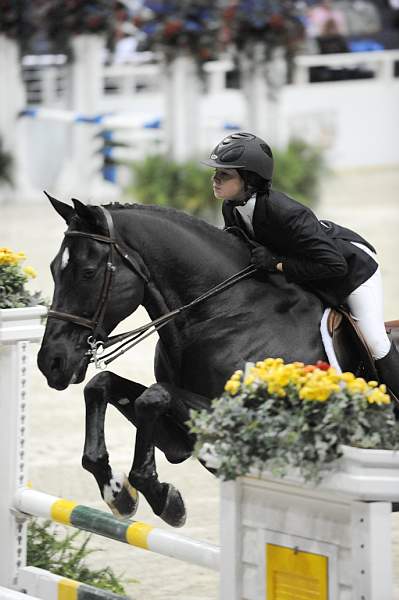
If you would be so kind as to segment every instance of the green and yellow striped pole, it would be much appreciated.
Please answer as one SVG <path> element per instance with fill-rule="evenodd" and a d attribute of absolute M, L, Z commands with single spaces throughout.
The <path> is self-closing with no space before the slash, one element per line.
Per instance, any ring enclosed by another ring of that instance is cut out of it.
<path fill-rule="evenodd" d="M 42 600 L 128 600 L 127 596 L 116 594 L 112 592 L 78 582 L 49 572 L 43 569 L 32 567 L 24 567 L 20 569 L 18 576 L 18 587 L 31 595 L 36 596 Z"/>
<path fill-rule="evenodd" d="M 27 488 L 20 488 L 17 492 L 15 499 L 15 508 L 21 512 L 30 515 L 44 518 L 119 541 L 137 547 L 203 567 L 219 571 L 220 547 L 205 542 L 193 539 L 170 531 L 157 528 L 142 522 L 130 520 L 120 521 L 111 514 L 64 499 L 59 498 Z"/>

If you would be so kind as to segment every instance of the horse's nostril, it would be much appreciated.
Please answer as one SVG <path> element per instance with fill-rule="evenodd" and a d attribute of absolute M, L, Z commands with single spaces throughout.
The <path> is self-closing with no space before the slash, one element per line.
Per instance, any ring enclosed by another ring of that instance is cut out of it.
<path fill-rule="evenodd" d="M 52 358 L 51 365 L 51 370 L 53 371 L 57 371 L 61 370 L 63 362 L 61 356 L 56 356 Z"/>

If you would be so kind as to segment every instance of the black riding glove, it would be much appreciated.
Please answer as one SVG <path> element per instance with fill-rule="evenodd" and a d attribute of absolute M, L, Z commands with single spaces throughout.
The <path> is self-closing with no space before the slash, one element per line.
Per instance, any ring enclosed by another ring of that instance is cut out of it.
<path fill-rule="evenodd" d="M 276 271 L 276 266 L 282 259 L 274 256 L 269 249 L 264 246 L 260 246 L 252 250 L 251 255 L 251 263 L 255 265 L 258 269 L 262 269 L 267 271 L 272 272 Z"/>

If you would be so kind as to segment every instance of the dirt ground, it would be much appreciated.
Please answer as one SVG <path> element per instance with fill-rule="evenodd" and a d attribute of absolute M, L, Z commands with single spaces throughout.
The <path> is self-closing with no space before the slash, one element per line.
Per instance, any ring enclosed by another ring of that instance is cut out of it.
<path fill-rule="evenodd" d="M 37 345 L 32 345 L 32 364 L 30 410 L 30 478 L 35 488 L 99 508 L 103 508 L 97 487 L 93 478 L 80 467 L 84 436 L 84 424 L 83 385 L 75 385 L 61 393 L 50 389 L 34 364 Z M 395 258 L 399 253 L 399 237 L 397 233 L 399 222 L 399 172 L 392 169 L 353 172 L 332 176 L 324 182 L 320 204 L 315 210 L 320 217 L 329 218 L 357 230 L 377 246 L 381 261 L 385 290 L 385 319 L 399 318 L 399 308 L 396 300 L 399 294 L 399 279 L 396 275 L 398 267 Z M 212 600 L 217 598 L 218 578 L 215 573 L 95 536 L 92 545 L 103 550 L 91 558 L 97 568 L 109 565 L 118 573 L 124 574 L 127 590 L 133 599 L 162 600 L 173 598 L 181 600 Z M 0 205 L 0 246 L 8 246 L 17 251 L 23 250 L 29 257 L 27 262 L 36 268 L 39 274 L 32 288 L 41 290 L 50 298 L 52 287 L 48 264 L 59 247 L 65 225 L 44 200 L 36 204 Z M 159 452 L 157 458 L 161 480 L 170 482 L 180 489 L 185 499 L 188 515 L 187 523 L 181 533 L 218 544 L 218 481 L 194 460 L 189 460 L 180 465 L 169 465 Z M 134 431 L 111 407 L 107 415 L 106 434 L 111 463 L 116 471 L 129 471 L 134 445 Z M 114 364 L 114 372 L 149 385 L 154 382 L 152 359 L 156 339 L 150 339 Z M 399 516 L 393 515 L 393 539 L 395 562 L 396 599 L 399 599 Z M 143 498 L 136 518 L 161 527 L 168 527 L 152 514 Z M 119 329 L 136 326 L 145 322 L 148 316 L 140 310 Z M 86 381 L 95 373 L 92 369 L 87 376 Z"/>

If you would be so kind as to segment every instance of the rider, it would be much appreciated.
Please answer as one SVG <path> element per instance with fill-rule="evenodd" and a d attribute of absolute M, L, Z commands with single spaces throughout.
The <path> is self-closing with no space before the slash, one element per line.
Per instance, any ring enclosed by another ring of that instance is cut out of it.
<path fill-rule="evenodd" d="M 223 201 L 222 210 L 226 228 L 237 225 L 248 236 L 261 245 L 252 250 L 251 262 L 261 269 L 272 272 L 280 271 L 289 282 L 294 282 L 312 290 L 322 299 L 326 306 L 335 307 L 346 303 L 368 345 L 380 377 L 399 399 L 399 353 L 388 337 L 384 326 L 382 282 L 375 249 L 357 233 L 329 221 L 318 220 L 312 210 L 271 187 L 274 163 L 271 149 L 265 141 L 251 133 L 239 132 L 225 137 L 214 149 L 208 159 L 201 162 L 214 168 L 213 189 L 215 197 Z"/>

